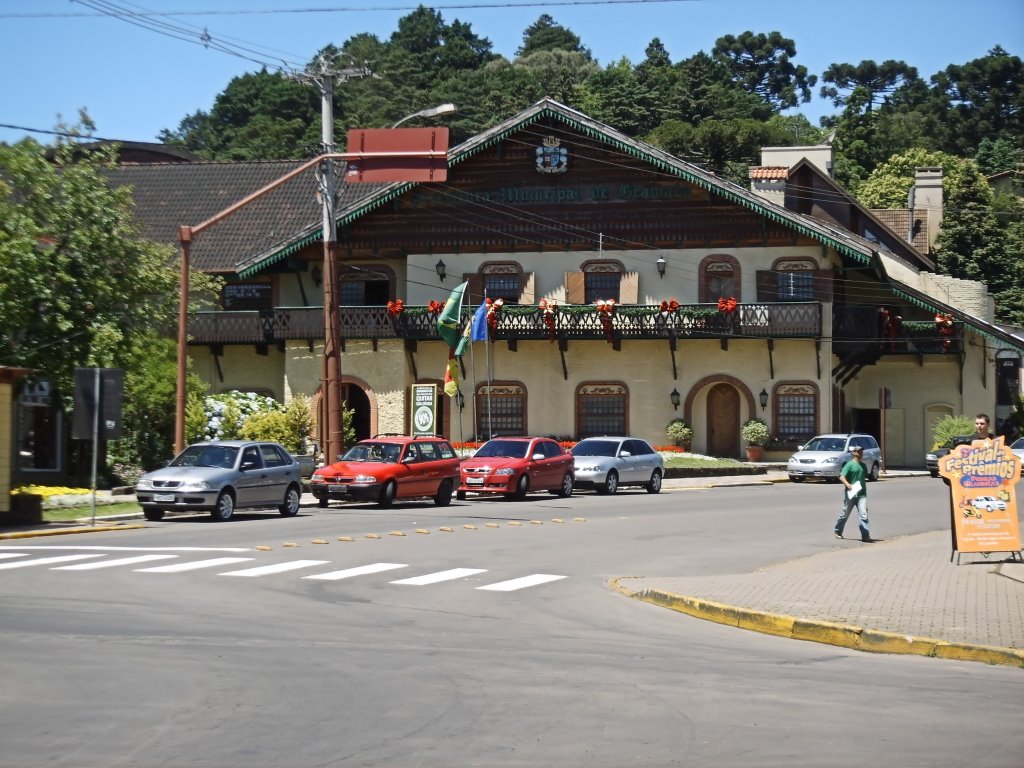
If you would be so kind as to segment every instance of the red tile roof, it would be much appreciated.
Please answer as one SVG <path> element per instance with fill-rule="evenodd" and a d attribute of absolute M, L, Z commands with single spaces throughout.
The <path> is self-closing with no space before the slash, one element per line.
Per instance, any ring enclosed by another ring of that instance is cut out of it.
<path fill-rule="evenodd" d="M 786 180 L 788 177 L 789 167 L 777 166 L 756 166 L 749 169 L 749 178 L 753 180 Z"/>

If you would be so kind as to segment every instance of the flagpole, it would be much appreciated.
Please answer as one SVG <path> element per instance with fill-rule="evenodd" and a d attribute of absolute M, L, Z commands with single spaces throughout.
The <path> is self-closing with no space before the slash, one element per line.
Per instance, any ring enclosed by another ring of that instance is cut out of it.
<path fill-rule="evenodd" d="M 475 345 L 471 343 L 470 346 L 472 384 L 471 396 L 472 402 L 472 414 L 474 430 L 473 434 L 474 442 L 478 436 L 476 430 L 478 423 L 477 405 L 476 396 L 477 385 L 475 359 Z"/>

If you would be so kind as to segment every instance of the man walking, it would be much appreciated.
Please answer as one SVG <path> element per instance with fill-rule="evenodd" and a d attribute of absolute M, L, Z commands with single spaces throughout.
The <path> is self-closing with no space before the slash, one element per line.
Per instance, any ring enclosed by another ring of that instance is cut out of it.
<path fill-rule="evenodd" d="M 842 539 L 845 526 L 852 509 L 856 507 L 859 512 L 859 525 L 862 542 L 872 542 L 869 526 L 866 490 L 867 468 L 862 462 L 863 448 L 859 446 L 851 448 L 852 458 L 843 466 L 839 478 L 844 487 L 844 493 L 841 511 L 834 528 L 834 534 L 837 539 Z"/>

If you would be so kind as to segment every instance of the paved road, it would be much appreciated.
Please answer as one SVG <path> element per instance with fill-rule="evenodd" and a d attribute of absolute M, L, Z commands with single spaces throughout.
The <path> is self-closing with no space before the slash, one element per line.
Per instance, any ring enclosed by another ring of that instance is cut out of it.
<path fill-rule="evenodd" d="M 383 513 L 356 508 L 311 512 L 294 519 L 249 515 L 225 526 L 200 519 L 167 521 L 138 530 L 2 542 L 7 562 L 82 554 L 79 560 L 0 570 L 0 655 L 3 679 L 0 765 L 421 766 L 1019 765 L 1023 744 L 1015 719 L 1022 703 L 1019 669 L 938 659 L 870 654 L 736 630 L 627 599 L 606 587 L 612 577 L 665 573 L 693 579 L 758 570 L 774 563 L 836 551 L 827 531 L 834 488 L 761 486 L 645 493 L 457 505 L 445 510 L 411 504 Z M 913 478 L 880 485 L 875 511 L 879 533 L 894 539 L 930 530 L 934 485 Z M 248 559 L 175 571 L 151 569 L 221 558 Z M 506 591 L 485 588 L 543 575 L 553 578 Z M 129 557 L 159 558 L 141 562 L 109 564 Z"/>

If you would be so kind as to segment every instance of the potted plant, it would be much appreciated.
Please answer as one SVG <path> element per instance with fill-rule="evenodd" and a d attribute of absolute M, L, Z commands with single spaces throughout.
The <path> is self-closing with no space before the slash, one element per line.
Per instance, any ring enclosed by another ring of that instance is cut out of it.
<path fill-rule="evenodd" d="M 747 443 L 747 461 L 760 461 L 763 457 L 763 446 L 770 438 L 770 432 L 767 425 L 762 421 L 756 418 L 752 418 L 741 426 L 741 435 Z"/>
<path fill-rule="evenodd" d="M 682 418 L 674 418 L 668 424 L 666 428 L 666 435 L 674 444 L 689 450 L 693 434 L 692 430 Z"/>

